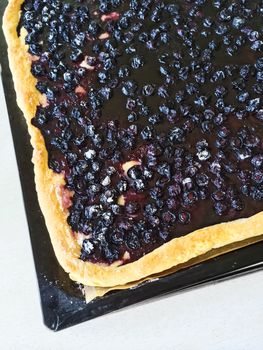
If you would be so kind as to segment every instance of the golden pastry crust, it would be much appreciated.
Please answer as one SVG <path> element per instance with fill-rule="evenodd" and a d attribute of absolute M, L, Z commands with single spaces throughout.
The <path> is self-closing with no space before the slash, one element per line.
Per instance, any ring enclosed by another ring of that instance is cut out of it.
<path fill-rule="evenodd" d="M 73 280 L 91 286 L 109 287 L 129 283 L 163 271 L 218 248 L 240 241 L 263 234 L 263 211 L 249 218 L 219 224 L 200 229 L 180 238 L 176 238 L 158 248 L 134 262 L 121 266 L 116 263 L 109 266 L 80 261 L 80 246 L 66 221 L 68 213 L 61 205 L 61 200 L 58 189 L 64 184 L 63 175 L 57 175 L 48 168 L 48 157 L 43 138 L 39 130 L 31 125 L 31 120 L 35 114 L 37 106 L 43 102 L 43 97 L 35 88 L 36 79 L 32 75 L 30 71 L 31 59 L 24 41 L 25 29 L 19 38 L 16 29 L 19 21 L 21 4 L 25 0 L 10 0 L 5 12 L 3 20 L 3 27 L 8 46 L 8 55 L 17 97 L 17 103 L 23 112 L 26 119 L 33 149 L 33 158 L 36 188 L 41 209 L 43 213 L 56 256 L 60 264 Z"/>
<path fill-rule="evenodd" d="M 162 277 L 172 274 L 179 271 L 201 263 L 208 260 L 218 256 L 249 245 L 263 240 L 263 236 L 256 236 L 243 241 L 233 243 L 229 245 L 220 248 L 214 249 L 210 251 L 195 258 L 191 259 L 185 263 L 176 265 L 170 269 L 144 278 L 140 280 L 135 282 L 131 282 L 125 285 L 121 285 L 112 287 L 100 287 L 84 286 L 84 291 L 86 303 L 87 303 L 98 297 L 101 297 L 111 291 L 118 290 L 123 290 L 137 287 L 146 282 L 151 282 L 157 280 Z"/>

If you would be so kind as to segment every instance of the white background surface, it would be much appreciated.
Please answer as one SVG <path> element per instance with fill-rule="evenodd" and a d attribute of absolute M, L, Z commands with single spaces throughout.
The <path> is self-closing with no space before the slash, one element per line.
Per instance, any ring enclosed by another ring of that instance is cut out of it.
<path fill-rule="evenodd" d="M 143 349 L 164 350 L 174 349 L 179 350 L 263 350 L 263 272 L 258 272 L 245 276 L 184 292 L 163 297 L 110 314 L 54 334 L 43 325 L 38 292 L 27 225 L 24 210 L 18 174 L 6 109 L 1 88 L 0 89 L 0 192 L 1 196 L 0 217 L 1 238 L 0 243 L 0 350 L 48 349 L 61 350 L 83 349 L 102 350 L 114 349 L 137 350 Z"/>

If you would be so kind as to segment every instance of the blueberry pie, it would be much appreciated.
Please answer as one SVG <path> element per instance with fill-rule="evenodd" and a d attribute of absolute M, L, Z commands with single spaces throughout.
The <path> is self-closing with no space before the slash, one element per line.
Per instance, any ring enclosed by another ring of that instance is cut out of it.
<path fill-rule="evenodd" d="M 26 118 L 33 148 L 33 159 L 37 193 L 58 261 L 73 280 L 89 285 L 106 287 L 125 284 L 163 271 L 220 247 L 263 234 L 263 0 L 226 0 L 10 0 L 5 12 L 3 26 L 8 45 L 9 60 L 17 96 L 17 101 Z"/>

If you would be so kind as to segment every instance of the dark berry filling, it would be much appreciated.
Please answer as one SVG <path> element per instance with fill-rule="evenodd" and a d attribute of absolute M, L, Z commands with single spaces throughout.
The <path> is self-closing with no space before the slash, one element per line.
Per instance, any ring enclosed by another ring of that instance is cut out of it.
<path fill-rule="evenodd" d="M 111 263 L 119 259 L 126 263 L 134 261 L 173 238 L 182 236 L 199 228 L 256 214 L 263 210 L 263 34 L 262 27 L 263 1 L 229 0 L 187 0 L 183 1 L 159 0 L 108 0 L 93 1 L 25 0 L 17 33 L 24 26 L 28 33 L 25 39 L 32 58 L 32 73 L 37 79 L 37 89 L 47 97 L 47 106 L 39 106 L 32 122 L 41 132 L 44 137 L 49 157 L 49 166 L 53 171 L 65 174 L 66 188 L 74 191 L 68 218 L 68 222 L 74 232 L 85 234 L 80 258 L 85 261 Z"/>

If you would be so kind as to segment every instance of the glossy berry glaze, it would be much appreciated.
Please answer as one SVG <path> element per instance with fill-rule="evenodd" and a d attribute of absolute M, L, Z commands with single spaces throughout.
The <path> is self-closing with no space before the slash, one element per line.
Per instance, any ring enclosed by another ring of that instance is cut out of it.
<path fill-rule="evenodd" d="M 135 0 L 87 1 L 26 0 L 23 5 L 18 33 L 23 25 L 27 30 L 26 42 L 32 55 L 32 73 L 37 79 L 37 89 L 46 95 L 48 104 L 38 108 L 32 124 L 41 130 L 49 155 L 49 167 L 56 172 L 65 174 L 66 187 L 74 192 L 67 222 L 75 233 L 85 234 L 80 258 L 86 261 L 110 263 L 117 260 L 127 263 L 137 259 L 173 238 L 181 236 L 200 228 L 253 215 L 263 210 L 263 38 L 262 27 L 263 1 L 186 0 L 182 1 Z"/>

